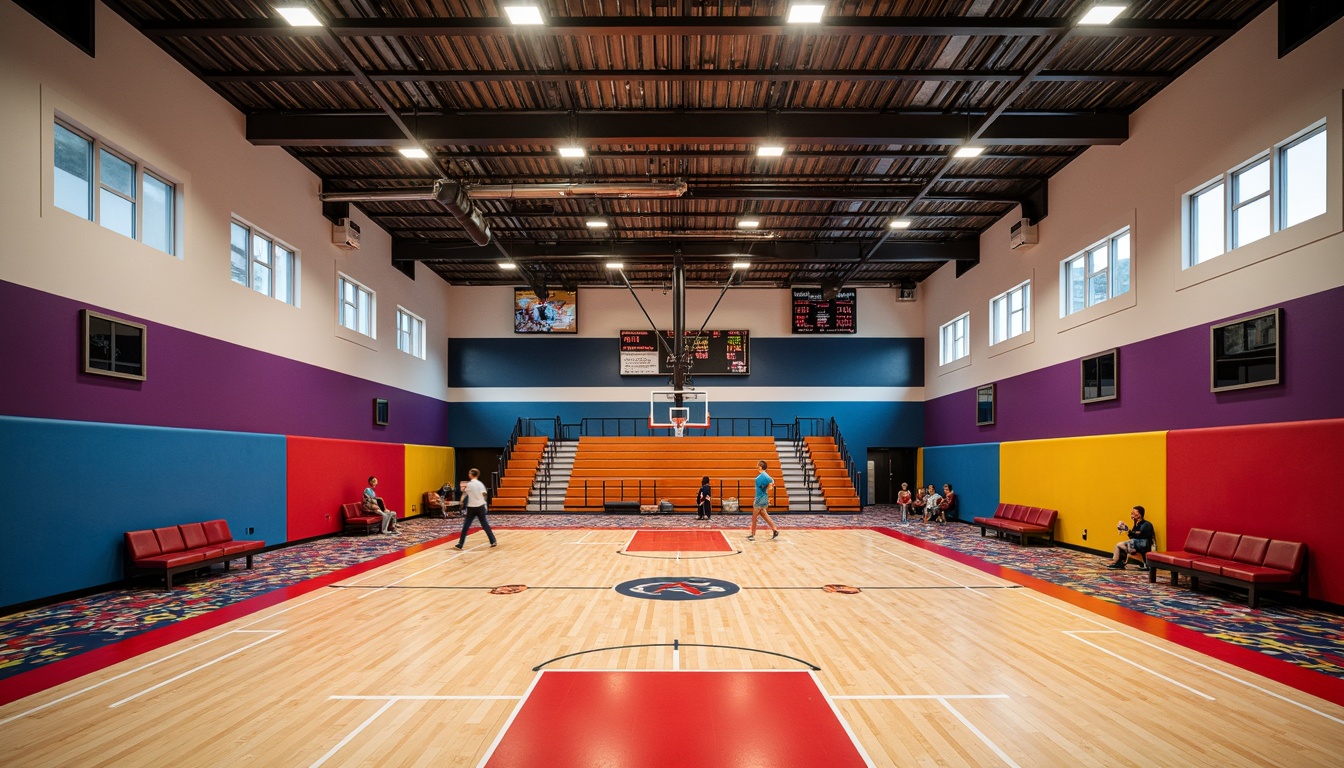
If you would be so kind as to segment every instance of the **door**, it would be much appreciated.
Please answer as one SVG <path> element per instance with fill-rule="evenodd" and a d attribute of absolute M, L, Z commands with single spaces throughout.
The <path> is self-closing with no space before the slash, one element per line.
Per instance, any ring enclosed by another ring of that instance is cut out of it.
<path fill-rule="evenodd" d="M 499 470 L 499 462 L 504 450 L 500 448 L 458 448 L 454 451 L 456 459 L 456 480 L 459 487 L 462 482 L 468 479 L 468 469 L 477 468 L 480 472 L 480 479 L 486 485 L 487 489 L 494 490 L 493 483 L 497 480 L 492 476 Z"/>
<path fill-rule="evenodd" d="M 907 482 L 913 492 L 916 482 L 917 448 L 869 448 L 867 453 L 871 474 L 873 497 L 867 501 L 871 504 L 894 504 L 901 482 Z"/>

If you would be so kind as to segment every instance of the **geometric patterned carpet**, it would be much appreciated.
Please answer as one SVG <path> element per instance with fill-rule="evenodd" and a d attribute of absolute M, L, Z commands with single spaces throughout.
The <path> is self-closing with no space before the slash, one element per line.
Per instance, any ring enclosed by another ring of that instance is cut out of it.
<path fill-rule="evenodd" d="M 1295 605 L 1290 597 L 1281 603 L 1273 594 L 1254 611 L 1246 606 L 1244 593 L 1222 592 L 1206 588 L 1197 593 L 1167 584 L 1165 575 L 1154 585 L 1139 570 L 1109 571 L 1099 556 L 1057 547 L 1025 547 L 981 535 L 977 527 L 959 524 L 937 525 L 901 521 L 893 507 L 872 506 L 855 515 L 778 514 L 780 528 L 887 528 L 1183 627 L 1312 670 L 1344 680 L 1344 624 L 1338 614 Z M 416 518 L 403 522 L 400 536 L 331 537 L 257 555 L 252 571 L 236 566 L 226 574 L 217 568 L 209 577 L 183 579 L 170 593 L 148 586 L 110 591 L 0 617 L 0 680 L 156 629 L 423 543 L 458 534 L 460 521 Z M 689 515 L 655 516 L 605 515 L 500 515 L 492 515 L 492 525 L 505 536 L 509 528 L 747 528 L 749 515 L 716 515 L 710 523 L 698 523 Z"/>

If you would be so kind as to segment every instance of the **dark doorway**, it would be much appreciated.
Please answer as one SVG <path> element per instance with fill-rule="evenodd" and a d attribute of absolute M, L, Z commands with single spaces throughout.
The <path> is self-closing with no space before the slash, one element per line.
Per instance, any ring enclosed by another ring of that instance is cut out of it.
<path fill-rule="evenodd" d="M 909 483 L 912 492 L 916 482 L 917 448 L 869 448 L 867 452 L 868 460 L 871 466 L 872 497 L 868 499 L 868 504 L 894 504 L 901 482 Z"/>
<path fill-rule="evenodd" d="M 499 480 L 493 476 L 499 469 L 499 462 L 503 452 L 503 448 L 456 448 L 455 453 L 456 471 L 455 476 L 458 484 L 467 479 L 468 470 L 474 467 L 480 470 L 481 475 L 480 479 L 488 489 L 494 490 L 494 484 Z"/>

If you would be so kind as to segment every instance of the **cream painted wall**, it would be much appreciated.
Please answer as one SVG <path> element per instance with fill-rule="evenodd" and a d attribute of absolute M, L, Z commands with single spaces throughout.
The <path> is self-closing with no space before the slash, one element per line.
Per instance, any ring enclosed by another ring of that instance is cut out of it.
<path fill-rule="evenodd" d="M 1338 22 L 1281 60 L 1276 57 L 1276 10 L 1271 8 L 1136 112 L 1130 120 L 1131 138 L 1121 146 L 1092 148 L 1050 180 L 1050 213 L 1040 224 L 1040 243 L 1027 251 L 1008 249 L 1008 228 L 1019 213 L 1006 217 L 981 236 L 981 264 L 958 279 L 950 264 L 920 285 L 926 332 L 926 395 L 932 398 L 1250 310 L 1344 285 L 1344 119 L 1344 22 Z M 1328 118 L 1330 182 L 1326 214 L 1189 270 L 1181 271 L 1181 196 L 1322 118 Z M 1097 306 L 1082 325 L 1059 317 L 1059 263 L 1128 224 L 1133 230 L 1132 301 L 1115 299 Z M 1034 337 L 1027 343 L 1002 352 L 988 347 L 989 299 L 1032 277 Z M 970 310 L 971 365 L 940 370 L 938 363 L 939 326 Z"/>
<path fill-rule="evenodd" d="M 249 145 L 242 115 L 102 4 L 96 4 L 97 59 L 86 56 L 12 3 L 0 3 L 0 174 L 0 226 L 5 235 L 0 251 L 0 279 L 443 400 L 446 390 L 447 284 L 424 267 L 412 281 L 390 266 L 390 236 L 356 212 L 363 233 L 363 249 L 348 253 L 329 244 L 331 224 L 321 216 L 318 179 L 280 148 Z M 52 206 L 52 118 L 56 112 L 174 179 L 182 192 L 180 257 L 169 256 Z M 301 252 L 300 307 L 287 306 L 229 280 L 229 222 L 235 214 Z M 335 279 L 340 270 L 377 293 L 377 338 L 352 343 L 337 334 Z M 423 361 L 395 350 L 395 311 L 399 304 L 426 320 L 428 359 Z"/>
<path fill-rule="evenodd" d="M 747 330 L 756 338 L 791 336 L 792 293 L 788 290 L 749 288 L 730 288 L 715 310 L 714 306 L 720 295 L 720 289 L 687 289 L 686 326 L 697 330 L 710 315 L 708 330 Z M 449 325 L 455 338 L 492 338 L 513 336 L 513 287 L 452 287 L 450 291 Z M 627 288 L 582 288 L 579 293 L 578 336 L 616 338 L 621 330 L 647 330 L 650 324 Z M 858 331 L 855 336 L 880 337 L 916 337 L 924 335 L 923 312 L 918 302 L 897 302 L 895 288 L 857 288 Z M 636 288 L 639 301 L 661 330 L 672 327 L 672 295 L 658 289 Z"/>

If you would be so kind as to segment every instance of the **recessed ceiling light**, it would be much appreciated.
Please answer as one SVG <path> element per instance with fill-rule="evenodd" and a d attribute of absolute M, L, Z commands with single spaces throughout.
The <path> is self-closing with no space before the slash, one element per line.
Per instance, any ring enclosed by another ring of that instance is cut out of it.
<path fill-rule="evenodd" d="M 757 157 L 781 157 L 784 153 L 784 147 L 777 145 L 763 145 L 758 147 L 757 152 Z"/>
<path fill-rule="evenodd" d="M 901 230 L 908 229 L 911 225 L 911 221 L 908 219 L 894 219 L 889 224 L 889 228 L 895 230 Z"/>
<path fill-rule="evenodd" d="M 760 220 L 752 217 L 749 217 L 738 220 L 737 224 L 738 228 L 747 229 L 754 229 L 760 226 Z"/>
<path fill-rule="evenodd" d="M 558 154 L 563 158 L 582 158 L 586 156 L 586 152 L 584 148 L 575 146 L 566 146 L 558 148 Z"/>
<path fill-rule="evenodd" d="M 734 270 L 745 270 L 751 267 L 751 262 L 733 262 L 730 267 Z"/>
<path fill-rule="evenodd" d="M 405 147 L 398 150 L 400 154 L 407 158 L 414 159 L 425 159 L 429 157 L 428 153 L 423 149 L 419 147 Z"/>
<path fill-rule="evenodd" d="M 303 27 L 322 26 L 322 23 L 307 6 L 286 6 L 275 8 L 292 26 L 299 27 Z"/>
<path fill-rule="evenodd" d="M 505 270 L 512 270 L 516 269 L 516 264 L 512 262 L 499 262 L 500 269 Z"/>
<path fill-rule="evenodd" d="M 1125 10 L 1126 6 L 1123 4 L 1100 4 L 1092 7 L 1078 23 L 1080 25 L 1104 25 L 1112 23 L 1117 16 Z"/>
<path fill-rule="evenodd" d="M 985 151 L 985 147 L 975 146 L 963 146 L 954 151 L 954 157 L 959 158 L 972 158 L 977 157 Z"/>
<path fill-rule="evenodd" d="M 798 3 L 790 6 L 786 20 L 789 24 L 814 24 L 820 22 L 826 8 L 825 4 L 810 4 Z"/>
<path fill-rule="evenodd" d="M 610 270 L 619 270 L 623 269 L 623 263 L 619 262 L 607 262 L 605 265 L 606 268 Z"/>
<path fill-rule="evenodd" d="M 503 9 L 512 24 L 517 26 L 534 25 L 541 25 L 545 23 L 539 7 L 535 5 L 516 5 L 514 6 L 504 6 Z"/>

